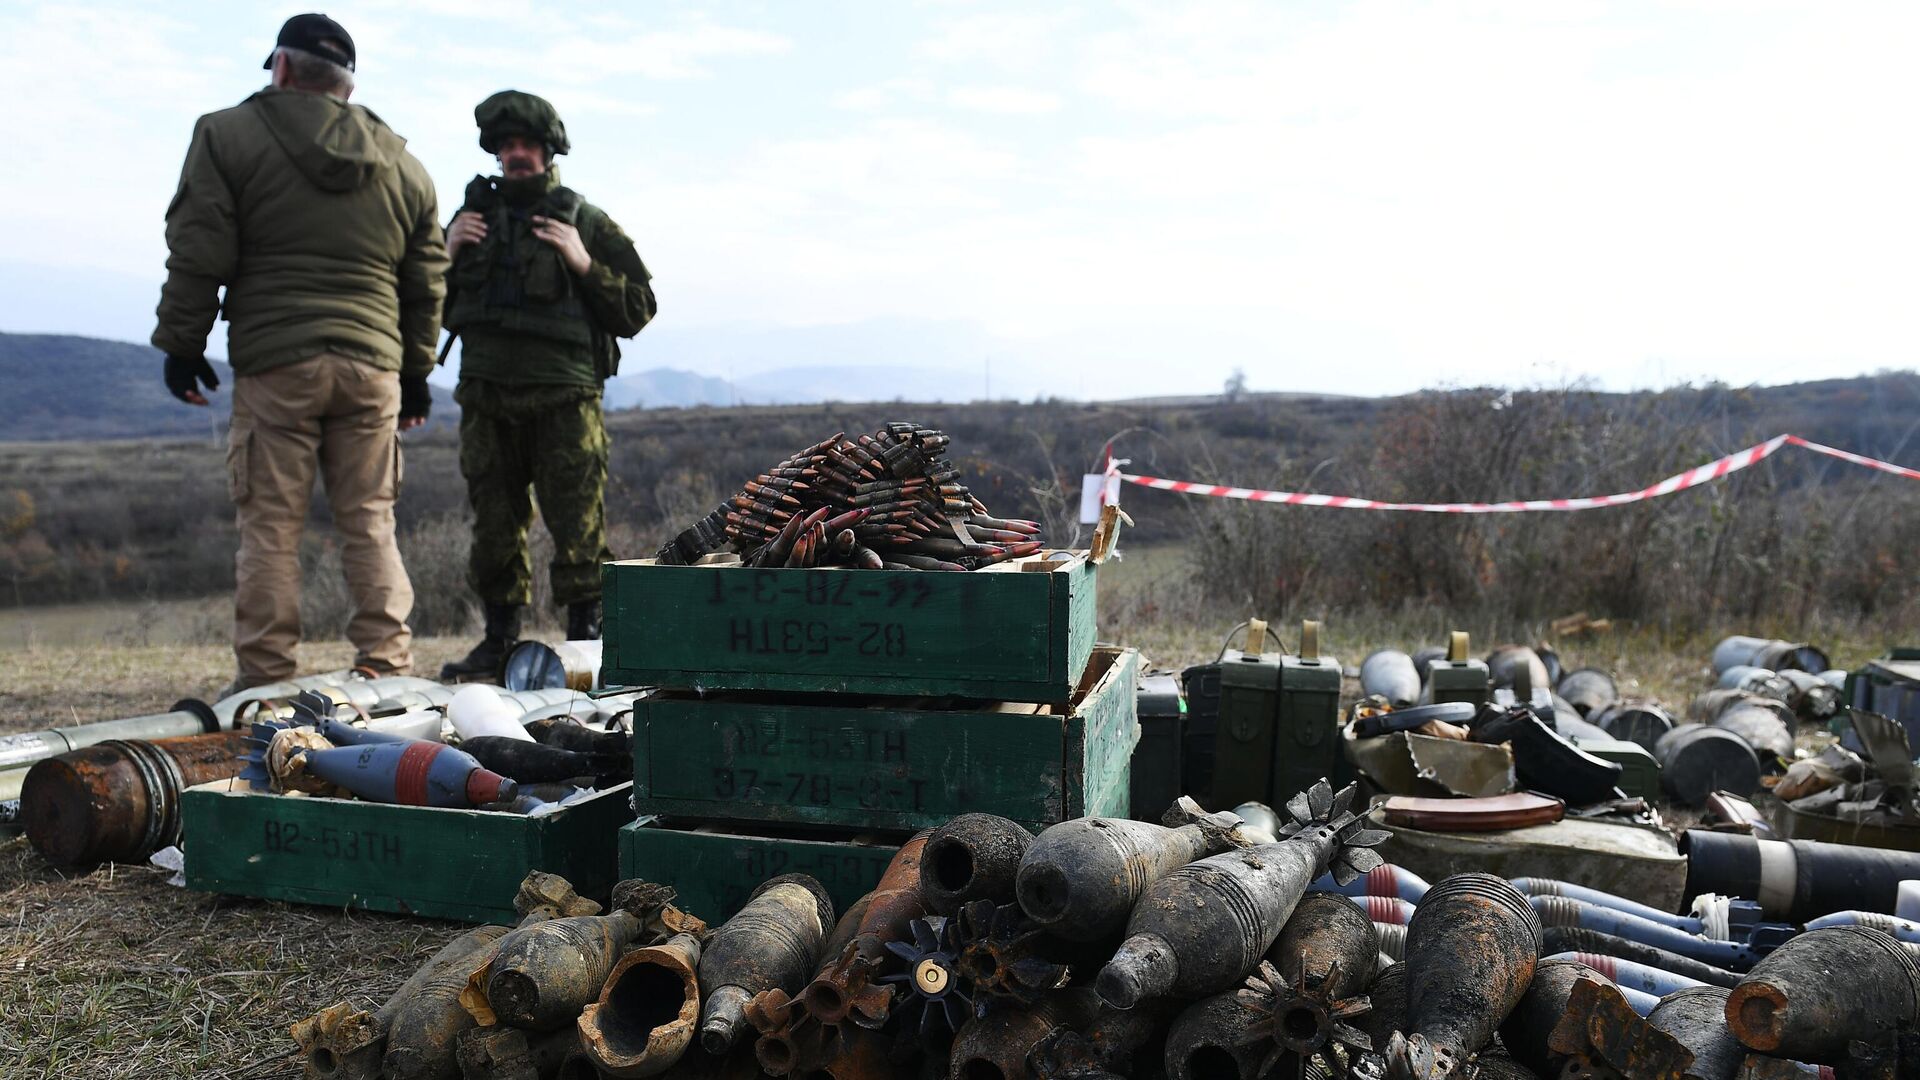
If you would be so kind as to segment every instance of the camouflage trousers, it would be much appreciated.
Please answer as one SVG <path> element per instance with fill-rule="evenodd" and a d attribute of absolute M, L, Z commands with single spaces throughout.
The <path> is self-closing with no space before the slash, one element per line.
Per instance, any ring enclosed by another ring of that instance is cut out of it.
<path fill-rule="evenodd" d="M 600 390 L 566 386 L 515 386 L 476 379 L 460 381 L 454 396 L 461 408 L 460 461 L 475 519 L 469 558 L 469 581 L 483 603 L 524 605 L 531 601 L 532 581 L 527 535 L 536 500 L 555 547 L 550 573 L 554 602 L 564 605 L 600 596 L 600 564 L 613 558 L 606 544 L 604 497 L 609 451 Z"/>

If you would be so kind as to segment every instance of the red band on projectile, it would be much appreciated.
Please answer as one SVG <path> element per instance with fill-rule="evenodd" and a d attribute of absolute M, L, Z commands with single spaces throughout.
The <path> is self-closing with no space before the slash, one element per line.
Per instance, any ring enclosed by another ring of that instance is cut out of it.
<path fill-rule="evenodd" d="M 403 805 L 428 806 L 428 774 L 433 761 L 445 747 L 441 744 L 422 740 L 411 743 L 402 754 L 395 770 L 394 783 L 395 802 Z"/>

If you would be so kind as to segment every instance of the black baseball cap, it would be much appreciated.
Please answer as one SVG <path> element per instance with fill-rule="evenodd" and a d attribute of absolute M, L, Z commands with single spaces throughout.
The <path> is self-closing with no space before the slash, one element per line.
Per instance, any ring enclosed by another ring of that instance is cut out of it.
<path fill-rule="evenodd" d="M 342 26 L 324 14 L 309 13 L 294 16 L 283 24 L 276 42 L 276 49 L 283 47 L 300 50 L 329 60 L 351 71 L 355 69 L 356 53 L 352 39 Z M 263 64 L 263 69 L 272 69 L 272 53 Z"/>

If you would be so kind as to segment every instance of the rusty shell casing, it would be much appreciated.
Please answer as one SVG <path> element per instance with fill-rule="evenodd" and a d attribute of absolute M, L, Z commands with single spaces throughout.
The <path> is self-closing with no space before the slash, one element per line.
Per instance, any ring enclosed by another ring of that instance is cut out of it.
<path fill-rule="evenodd" d="M 580 1044 L 577 1029 L 567 1028 L 538 1036 L 502 1024 L 488 1027 L 476 1027 L 462 1031 L 456 1041 L 456 1059 L 462 1080 L 543 1080 L 557 1075 L 566 1061 L 579 1052 Z"/>
<path fill-rule="evenodd" d="M 714 932 L 701 953 L 698 974 L 705 1000 L 702 1010 L 700 1030 L 701 1045 L 709 1054 L 725 1055 L 736 1045 L 747 1027 L 743 1009 L 755 994 L 777 987 L 794 994 L 816 969 L 827 930 L 832 924 L 832 902 L 818 882 L 804 875 L 786 875 L 763 884 L 743 908 Z"/>
<path fill-rule="evenodd" d="M 1256 1080 L 1259 1067 L 1270 1051 L 1269 1044 L 1258 1036 L 1259 1015 L 1240 1003 L 1232 992 L 1201 999 L 1180 1013 L 1169 1028 L 1164 1053 L 1164 1070 L 1169 1080 Z"/>
<path fill-rule="evenodd" d="M 396 994 L 388 1023 L 382 1073 L 393 1080 L 451 1080 L 458 1075 L 457 1040 L 460 1033 L 477 1025 L 473 1016 L 463 1007 L 460 997 L 474 971 L 486 965 L 510 931 L 506 927 L 484 926 L 464 934 L 427 961 L 420 970 L 429 973 L 416 984 L 412 978 L 403 986 L 407 995 Z"/>
<path fill-rule="evenodd" d="M 395 1014 L 415 998 L 436 974 L 490 948 L 507 932 L 505 927 L 483 926 L 458 936 L 423 962 L 373 1014 L 360 1012 L 341 1002 L 291 1026 L 290 1035 L 300 1047 L 308 1080 L 377 1080 Z M 458 973 L 463 983 L 468 971 Z"/>
<path fill-rule="evenodd" d="M 581 1010 L 576 1024 L 582 1046 L 605 1073 L 617 1078 L 647 1077 L 663 1073 L 679 1061 L 693 1041 L 701 1003 L 697 972 L 701 954 L 700 940 L 693 934 L 680 932 L 661 945 L 637 949 L 621 958 L 606 978 L 598 1000 Z"/>
<path fill-rule="evenodd" d="M 1420 904 L 1408 929 L 1408 1034 L 1404 1054 L 1389 1053 L 1390 1072 L 1401 1080 L 1437 1080 L 1458 1075 L 1471 1056 L 1488 1045 L 1495 1031 L 1517 1005 L 1532 980 L 1542 944 L 1542 927 L 1527 897 L 1502 878 L 1481 872 L 1449 876 L 1431 888 Z"/>
<path fill-rule="evenodd" d="M 1592 969 L 1577 961 L 1548 959 L 1537 963 L 1531 982 L 1517 1005 L 1499 1027 L 1501 1040 L 1513 1058 L 1540 1075 L 1558 1077 L 1566 1056 L 1549 1049 L 1548 1039 L 1568 1007 L 1574 982 Z"/>
<path fill-rule="evenodd" d="M 1103 1001 L 1125 1009 L 1147 998 L 1164 995 L 1198 997 L 1230 990 L 1253 970 L 1277 936 L 1310 883 L 1322 873 L 1338 847 L 1337 831 L 1321 826 L 1278 843 L 1236 850 L 1184 865 L 1148 887 L 1129 920 L 1126 940 L 1098 976 L 1095 984 Z"/>
<path fill-rule="evenodd" d="M 156 741 L 108 740 L 34 763 L 22 781 L 19 819 L 33 848 L 56 867 L 85 868 L 107 861 L 136 862 L 177 841 L 181 832 L 180 796 L 187 787 L 237 776 L 244 765 L 248 732 L 232 731 Z"/>
<path fill-rule="evenodd" d="M 1886 932 L 1862 926 L 1835 926 L 1808 931 L 1786 942 L 1755 965 L 1730 994 L 1725 1007 L 1726 1024 L 1743 1045 L 1761 1053 L 1815 1063 L 1835 1064 L 1842 1060 L 1852 1039 L 1876 1046 L 1893 1039 L 1895 1032 L 1920 1020 L 1920 968 L 1906 946 Z"/>
<path fill-rule="evenodd" d="M 1227 849 L 1225 834 L 1193 824 L 1170 829 L 1153 823 L 1107 818 L 1084 818 L 1059 823 L 1044 830 L 1029 847 L 1016 874 L 1016 895 L 1024 912 L 1047 932 L 1072 940 L 1091 941 L 1109 938 L 1122 928 L 1148 887 L 1181 867 Z"/>
<path fill-rule="evenodd" d="M 1311 891 L 1302 897 L 1267 956 L 1290 985 L 1301 986 L 1327 1002 L 1360 993 L 1373 979 L 1380 948 L 1374 924 L 1366 913 L 1341 894 Z"/>
<path fill-rule="evenodd" d="M 1673 1037 L 1695 1057 L 1688 1073 L 1700 1080 L 1734 1080 L 1745 1056 L 1745 1051 L 1726 1024 L 1726 1003 L 1731 991 L 1716 986 L 1694 986 L 1675 991 L 1662 998 L 1647 1018 L 1648 1025 Z"/>
<path fill-rule="evenodd" d="M 1033 838 L 1025 828 L 1006 818 L 984 813 L 968 813 L 957 816 L 930 833 L 920 864 L 920 890 L 929 910 L 941 916 L 952 916 L 968 901 L 986 899 L 998 905 L 1013 901 L 1016 875 Z"/>
<path fill-rule="evenodd" d="M 955 1036 L 949 1059 L 948 1080 L 973 1080 L 980 1077 L 999 1077 L 1005 1080 L 1025 1080 L 1033 1075 L 1027 1061 L 1034 1048 L 1056 1028 L 1080 1029 L 1094 1018 L 1100 1004 L 1092 992 L 1083 988 L 1068 988 L 1052 992 L 1028 1008 L 991 1010 L 986 1016 L 970 1019 Z"/>
<path fill-rule="evenodd" d="M 476 985 L 484 979 L 485 1004 L 499 1021 L 533 1031 L 549 1031 L 573 1022 L 587 1005 L 597 999 L 617 959 L 644 929 L 641 920 L 625 911 L 603 915 L 554 919 L 515 929 L 501 943 L 487 969 L 475 978 Z"/>

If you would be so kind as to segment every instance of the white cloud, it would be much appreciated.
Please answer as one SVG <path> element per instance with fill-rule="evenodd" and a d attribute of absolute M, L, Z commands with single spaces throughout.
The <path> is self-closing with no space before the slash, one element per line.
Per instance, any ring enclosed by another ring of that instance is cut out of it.
<path fill-rule="evenodd" d="M 1012 86 L 960 86 L 948 90 L 947 101 L 958 108 L 979 112 L 1021 115 L 1040 115 L 1058 111 L 1062 100 L 1055 94 Z"/>

